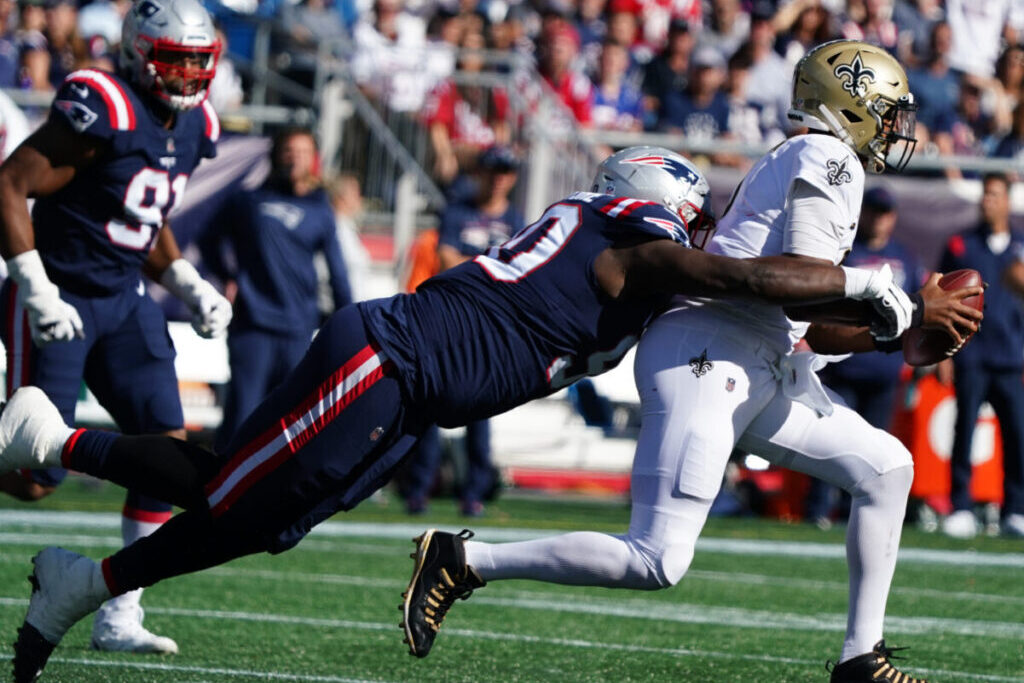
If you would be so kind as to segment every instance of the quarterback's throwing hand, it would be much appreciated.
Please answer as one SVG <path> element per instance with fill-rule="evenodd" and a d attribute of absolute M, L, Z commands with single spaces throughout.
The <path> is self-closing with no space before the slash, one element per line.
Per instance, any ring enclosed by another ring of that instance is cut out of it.
<path fill-rule="evenodd" d="M 984 291 L 983 286 L 972 286 L 949 290 L 943 289 L 939 283 L 941 276 L 936 273 L 931 276 L 919 293 L 922 299 L 924 308 L 921 328 L 945 331 L 956 343 L 958 349 L 967 337 L 977 331 L 983 318 L 983 312 L 964 302 L 964 300 L 981 295 Z"/>

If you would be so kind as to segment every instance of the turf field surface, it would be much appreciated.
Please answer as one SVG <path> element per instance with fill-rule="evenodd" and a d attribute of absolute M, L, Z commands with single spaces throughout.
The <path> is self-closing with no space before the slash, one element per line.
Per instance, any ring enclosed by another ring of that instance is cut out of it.
<path fill-rule="evenodd" d="M 165 582 L 146 591 L 147 626 L 178 641 L 182 654 L 171 657 L 107 654 L 88 650 L 90 619 L 73 628 L 54 654 L 43 680 L 65 682 L 186 683 L 242 681 L 389 681 L 539 681 L 828 681 L 824 661 L 837 656 L 845 625 L 846 573 L 841 527 L 824 533 L 813 527 L 747 519 L 711 520 L 688 575 L 676 588 L 652 593 L 564 587 L 521 581 L 496 582 L 453 607 L 430 657 L 420 661 L 405 653 L 397 608 L 411 568 L 412 537 L 429 525 L 456 531 L 466 525 L 449 501 L 435 501 L 432 514 L 415 518 L 405 516 L 396 500 L 384 496 L 322 526 L 296 549 L 277 557 L 253 556 L 210 571 Z M 1024 681 L 1024 542 L 984 538 L 961 543 L 907 528 L 890 600 L 886 636 L 890 645 L 911 646 L 899 663 L 905 671 L 937 681 Z M 92 492 L 74 481 L 39 506 L 2 502 L 0 522 L 0 670 L 9 671 L 10 646 L 27 604 L 30 558 L 40 547 L 56 543 L 99 559 L 119 547 L 119 493 L 111 486 Z M 488 508 L 488 516 L 470 525 L 482 540 L 518 540 L 552 532 L 590 528 L 617 533 L 626 527 L 629 511 L 622 502 L 566 501 L 507 497 Z"/>

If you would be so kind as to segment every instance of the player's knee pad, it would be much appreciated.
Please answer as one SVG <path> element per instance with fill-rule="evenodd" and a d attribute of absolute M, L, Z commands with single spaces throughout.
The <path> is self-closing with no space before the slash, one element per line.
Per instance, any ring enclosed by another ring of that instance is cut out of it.
<path fill-rule="evenodd" d="M 912 462 L 898 466 L 878 475 L 861 480 L 850 491 L 851 495 L 856 498 L 864 497 L 879 501 L 898 501 L 901 507 L 905 504 L 913 481 L 914 471 Z"/>
<path fill-rule="evenodd" d="M 644 545 L 631 540 L 629 544 L 634 552 L 640 555 L 647 571 L 634 582 L 633 588 L 643 590 L 658 590 L 672 587 L 682 579 L 689 567 L 694 555 L 694 545 L 689 543 L 675 543 L 653 548 Z"/>

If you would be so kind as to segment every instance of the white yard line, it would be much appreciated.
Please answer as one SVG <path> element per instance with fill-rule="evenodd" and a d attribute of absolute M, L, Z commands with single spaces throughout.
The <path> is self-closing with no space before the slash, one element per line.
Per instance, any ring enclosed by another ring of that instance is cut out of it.
<path fill-rule="evenodd" d="M 159 671 L 237 677 L 262 680 L 307 681 L 314 683 L 385 683 L 383 679 L 365 679 L 307 674 L 294 674 L 279 672 L 267 672 L 239 669 L 184 666 L 151 662 L 129 661 L 128 662 L 53 657 L 48 661 L 55 663 L 102 668 L 117 668 L 150 671 Z M 0 660 L 12 660 L 12 655 L 0 655 Z"/>
<path fill-rule="evenodd" d="M 521 642 L 572 648 L 685 657 L 711 658 L 810 666 L 822 666 L 819 660 L 755 654 L 711 651 L 683 648 L 663 648 L 577 639 L 551 638 L 513 633 L 506 633 L 468 629 L 445 629 L 447 636 L 510 642 Z M 391 623 L 365 622 L 346 620 L 305 618 L 258 613 L 168 608 L 147 608 L 148 613 L 207 619 L 222 619 L 346 629 L 390 632 L 399 630 Z M 273 673 L 256 673 L 230 669 L 213 669 L 133 662 L 107 662 L 103 661 L 55 658 L 51 661 L 74 664 L 136 668 L 148 668 L 201 673 L 220 673 L 226 675 L 248 675 L 271 680 L 305 680 L 329 683 L 364 683 L 355 679 Z M 986 681 L 994 683 L 1020 683 L 1020 676 L 1006 676 L 914 667 L 916 673 L 959 680 Z M 0 598 L 0 606 L 21 602 L 23 607 L 28 601 Z M 10 659 L 5 655 L 0 655 L 0 659 Z"/>
<path fill-rule="evenodd" d="M 845 546 L 841 544 L 744 539 L 700 538 L 697 545 L 697 552 L 711 552 L 742 555 L 774 556 L 845 560 Z M 0 510 L 0 528 L 17 524 L 35 527 L 120 529 L 120 514 L 113 513 L 67 512 L 24 510 Z M 987 553 L 971 551 L 937 550 L 914 548 L 900 549 L 899 562 L 949 565 L 959 567 L 1003 567 L 1024 569 L 1024 553 Z M 423 531 L 423 525 L 402 524 L 358 523 L 328 521 L 318 526 L 311 534 L 311 539 L 363 537 L 381 539 L 410 539 Z M 564 532 L 551 530 L 478 527 L 476 531 L 478 540 L 493 542 L 502 542 L 534 539 Z M 6 538 L 19 538 L 25 534 L 9 533 L 0 534 L 0 542 L 17 542 Z M 81 535 L 83 541 L 96 537 Z"/>

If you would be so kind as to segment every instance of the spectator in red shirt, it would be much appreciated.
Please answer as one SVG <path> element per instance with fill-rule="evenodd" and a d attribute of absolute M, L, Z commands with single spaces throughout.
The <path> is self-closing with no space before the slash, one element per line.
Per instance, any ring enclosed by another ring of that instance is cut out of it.
<path fill-rule="evenodd" d="M 591 124 L 591 111 L 594 95 L 590 80 L 584 75 L 574 69 L 574 62 L 579 52 L 579 38 L 575 29 L 564 23 L 553 24 L 549 31 L 542 36 L 539 48 L 539 71 L 546 82 L 573 114 L 579 124 L 586 127 Z"/>
<path fill-rule="evenodd" d="M 507 93 L 502 89 L 468 85 L 458 85 L 451 78 L 438 85 L 428 96 L 424 110 L 424 115 L 435 157 L 435 174 L 444 183 L 449 183 L 485 149 L 497 144 L 505 144 L 509 137 Z M 481 72 L 485 66 L 480 52 L 486 48 L 485 39 L 479 31 L 464 34 L 461 46 L 464 50 L 459 63 L 461 72 Z"/>

